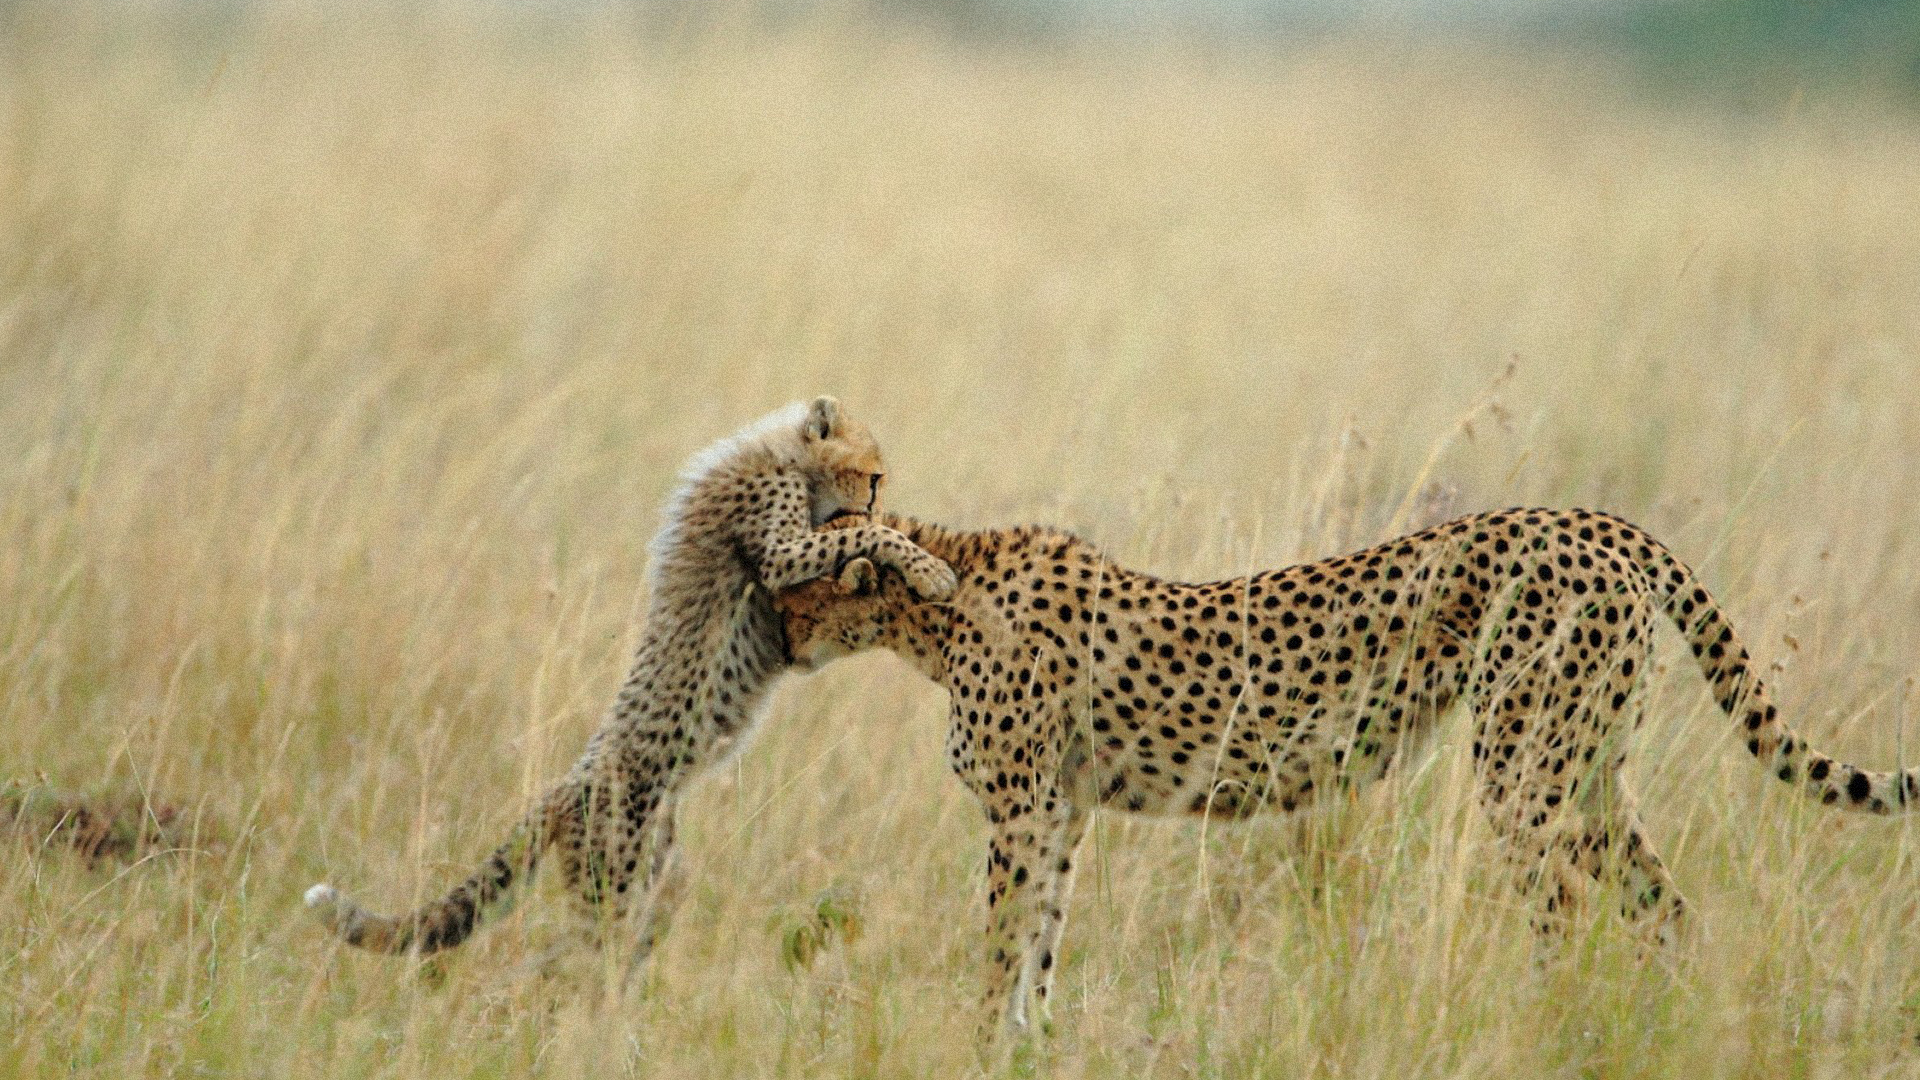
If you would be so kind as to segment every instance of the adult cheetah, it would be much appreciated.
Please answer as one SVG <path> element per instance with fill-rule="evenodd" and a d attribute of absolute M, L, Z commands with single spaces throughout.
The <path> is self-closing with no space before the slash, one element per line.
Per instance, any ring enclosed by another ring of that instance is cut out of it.
<path fill-rule="evenodd" d="M 307 906 L 349 943 L 378 951 L 430 953 L 458 944 L 510 902 L 513 886 L 527 879 L 546 846 L 555 846 L 587 940 L 627 914 L 632 894 L 644 894 L 629 972 L 639 965 L 663 929 L 679 890 L 673 855 L 674 801 L 688 776 L 724 757 L 753 727 L 768 686 L 786 667 L 783 632 L 771 609 L 769 591 L 826 573 L 850 556 L 873 557 L 902 572 L 921 597 L 945 598 L 956 585 L 951 570 L 890 527 L 864 522 L 850 528 L 820 528 L 846 513 L 874 514 L 885 473 L 873 436 L 829 397 L 781 409 L 692 458 L 665 513 L 665 524 L 650 544 L 650 597 L 645 626 L 630 672 L 608 716 L 570 772 L 543 797 L 478 871 L 445 896 L 405 916 L 370 914 L 326 884 L 316 885 L 306 895 Z"/>
<path fill-rule="evenodd" d="M 1784 724 L 1728 619 L 1686 565 L 1635 525 L 1588 510 L 1520 509 L 1469 517 L 1343 556 L 1219 582 L 1180 584 L 1122 568 L 1073 535 L 1038 527 L 963 533 L 891 516 L 884 520 L 954 567 L 961 581 L 951 603 L 921 604 L 867 561 L 775 596 L 794 662 L 808 668 L 871 646 L 892 649 L 950 691 L 949 763 L 984 805 L 991 831 L 989 1028 L 1023 1029 L 1030 997 L 1045 1011 L 1074 859 L 1092 808 L 1236 816 L 1301 807 L 1327 788 L 1377 779 L 1397 752 L 1424 739 L 1452 703 L 1470 708 L 1478 800 L 1529 888 L 1544 894 L 1541 923 L 1556 926 L 1594 878 L 1620 885 L 1625 913 L 1660 941 L 1669 938 L 1685 903 L 1641 828 L 1619 775 L 1627 736 L 1641 720 L 1636 694 L 1649 669 L 1654 624 L 1664 615 L 1682 630 L 1719 706 L 1740 723 L 1748 750 L 1774 774 L 1826 804 L 1883 814 L 1917 800 L 1920 771 L 1869 772 L 1814 751 Z"/>

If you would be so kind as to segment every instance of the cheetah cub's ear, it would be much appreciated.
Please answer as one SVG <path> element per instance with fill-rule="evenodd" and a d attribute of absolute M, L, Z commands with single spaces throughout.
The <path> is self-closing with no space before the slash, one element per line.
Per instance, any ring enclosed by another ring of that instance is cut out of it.
<path fill-rule="evenodd" d="M 872 560 L 863 557 L 848 561 L 840 570 L 837 580 L 838 587 L 844 593 L 854 596 L 867 596 L 878 588 L 878 572 Z"/>
<path fill-rule="evenodd" d="M 815 441 L 825 440 L 837 434 L 842 425 L 842 416 L 839 402 L 831 396 L 822 396 L 813 400 L 809 406 L 803 428 L 806 438 Z"/>

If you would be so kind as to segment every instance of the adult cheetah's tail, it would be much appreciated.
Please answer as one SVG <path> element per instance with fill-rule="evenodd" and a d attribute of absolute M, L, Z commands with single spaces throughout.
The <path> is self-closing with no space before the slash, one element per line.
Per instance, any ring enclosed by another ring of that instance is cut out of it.
<path fill-rule="evenodd" d="M 539 856 L 553 834 L 549 825 L 556 800 L 564 796 L 564 790 L 555 790 L 514 827 L 506 841 L 491 854 L 474 874 L 438 901 L 431 901 L 408 915 L 388 916 L 370 912 L 326 883 L 313 885 L 304 896 L 305 905 L 320 921 L 349 944 L 378 952 L 426 954 L 457 946 L 467 939 L 481 922 L 502 916 L 511 906 L 515 889 L 531 878 Z"/>
<path fill-rule="evenodd" d="M 1593 523 L 1605 543 L 1606 524 L 1646 574 L 1666 612 L 1686 638 L 1720 708 L 1742 725 L 1748 750 L 1781 780 L 1797 784 L 1820 803 L 1886 815 L 1920 803 L 1920 767 L 1899 771 L 1872 771 L 1839 761 L 1814 749 L 1781 719 L 1765 685 L 1729 619 L 1691 570 L 1665 547 L 1629 523 L 1598 514 Z"/>

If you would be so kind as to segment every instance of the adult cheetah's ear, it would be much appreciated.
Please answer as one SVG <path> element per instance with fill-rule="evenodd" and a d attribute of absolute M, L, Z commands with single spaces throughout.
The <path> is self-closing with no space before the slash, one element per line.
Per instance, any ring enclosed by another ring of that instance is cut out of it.
<path fill-rule="evenodd" d="M 841 591 L 849 595 L 860 596 L 868 595 L 878 587 L 878 570 L 870 559 L 862 557 L 848 561 L 841 569 L 838 575 L 837 583 Z"/>
<path fill-rule="evenodd" d="M 830 396 L 821 396 L 813 400 L 808 408 L 803 430 L 806 437 L 816 441 L 827 439 L 837 433 L 842 423 L 840 406 L 837 400 Z"/>

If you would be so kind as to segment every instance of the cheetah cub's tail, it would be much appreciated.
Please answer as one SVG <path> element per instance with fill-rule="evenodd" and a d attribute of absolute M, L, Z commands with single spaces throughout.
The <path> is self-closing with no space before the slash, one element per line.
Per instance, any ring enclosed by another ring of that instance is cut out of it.
<path fill-rule="evenodd" d="M 328 884 L 315 884 L 304 895 L 305 906 L 327 927 L 351 945 L 378 952 L 427 954 L 456 946 L 465 941 L 481 923 L 504 915 L 510 908 L 518 887 L 531 878 L 540 854 L 550 840 L 553 803 L 566 793 L 558 788 L 514 827 L 507 840 L 485 860 L 476 872 L 442 898 L 426 904 L 408 915 L 388 916 L 370 912 Z"/>
<path fill-rule="evenodd" d="M 1608 523 L 1646 575 L 1668 616 L 1683 634 L 1720 708 L 1741 726 L 1748 751 L 1782 781 L 1796 785 L 1823 804 L 1877 814 L 1888 814 L 1920 804 L 1920 768 L 1892 771 L 1867 770 L 1816 751 L 1779 716 L 1766 685 L 1754 669 L 1752 659 L 1721 608 L 1688 567 L 1656 540 L 1621 520 L 1598 515 L 1595 524 Z"/>

